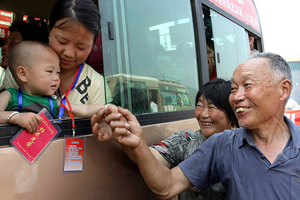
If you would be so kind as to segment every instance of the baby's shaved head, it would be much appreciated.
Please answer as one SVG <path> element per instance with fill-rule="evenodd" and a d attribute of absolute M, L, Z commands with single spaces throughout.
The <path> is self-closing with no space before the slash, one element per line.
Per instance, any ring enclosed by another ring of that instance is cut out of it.
<path fill-rule="evenodd" d="M 40 54 L 44 52 L 46 48 L 48 48 L 52 50 L 48 44 L 35 41 L 21 41 L 13 47 L 9 55 L 9 66 L 12 73 L 15 79 L 17 80 L 17 76 L 16 73 L 17 69 L 19 66 L 28 67 L 32 66 L 35 61 L 39 59 L 40 55 Z"/>

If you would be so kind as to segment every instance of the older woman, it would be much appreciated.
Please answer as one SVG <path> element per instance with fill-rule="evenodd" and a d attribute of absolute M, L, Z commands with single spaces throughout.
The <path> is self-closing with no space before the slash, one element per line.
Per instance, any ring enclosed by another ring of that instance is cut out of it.
<path fill-rule="evenodd" d="M 231 82 L 219 78 L 215 78 L 201 87 L 196 97 L 196 101 L 195 116 L 198 122 L 200 129 L 195 132 L 188 130 L 179 131 L 175 133 L 168 138 L 157 144 L 150 147 L 150 149 L 157 159 L 166 166 L 170 168 L 177 166 L 181 162 L 189 157 L 194 151 L 198 147 L 207 139 L 212 135 L 216 133 L 223 132 L 224 130 L 238 127 L 238 121 L 229 103 L 228 99 L 231 92 Z M 210 188 L 203 191 L 200 191 L 195 188 L 187 190 L 179 195 L 180 200 L 185 199 L 189 200 L 192 199 L 226 199 L 226 195 L 225 190 L 222 185 L 219 183 L 214 185 Z"/>

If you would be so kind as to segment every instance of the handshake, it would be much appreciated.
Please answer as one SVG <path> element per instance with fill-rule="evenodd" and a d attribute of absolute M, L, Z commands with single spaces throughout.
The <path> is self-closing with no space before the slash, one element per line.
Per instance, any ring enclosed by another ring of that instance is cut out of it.
<path fill-rule="evenodd" d="M 103 142 L 110 140 L 114 140 L 122 145 L 134 148 L 138 147 L 144 139 L 143 138 L 142 129 L 139 123 L 136 118 L 129 110 L 121 108 L 111 104 L 107 104 L 104 108 L 99 110 L 96 114 L 91 117 L 91 123 L 93 135 L 97 137 L 99 141 Z"/>

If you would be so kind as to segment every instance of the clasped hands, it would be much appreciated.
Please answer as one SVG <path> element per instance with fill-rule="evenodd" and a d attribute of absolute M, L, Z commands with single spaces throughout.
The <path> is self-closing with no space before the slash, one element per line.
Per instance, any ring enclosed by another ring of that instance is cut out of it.
<path fill-rule="evenodd" d="M 139 144 L 142 137 L 142 131 L 141 127 L 136 118 L 129 110 L 121 108 L 114 105 L 110 104 L 104 108 L 98 111 L 97 114 L 93 115 L 91 119 L 91 123 L 93 135 L 98 138 L 99 141 L 104 142 L 102 141 L 114 140 L 123 145 L 130 147 L 137 147 Z"/>

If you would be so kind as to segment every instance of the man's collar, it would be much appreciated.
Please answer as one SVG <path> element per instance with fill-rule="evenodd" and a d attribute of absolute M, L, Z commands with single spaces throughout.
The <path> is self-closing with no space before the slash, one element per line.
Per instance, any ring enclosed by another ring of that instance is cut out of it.
<path fill-rule="evenodd" d="M 288 127 L 291 133 L 291 142 L 293 143 L 292 145 L 297 148 L 300 148 L 300 127 L 298 126 L 293 122 L 285 116 L 284 115 L 284 120 Z M 250 146 L 254 146 L 255 145 L 254 142 L 251 137 L 250 132 L 248 129 L 243 128 L 239 128 L 238 135 L 240 135 L 240 137 L 238 139 L 238 143 L 239 147 L 241 147 L 247 142 Z"/>

